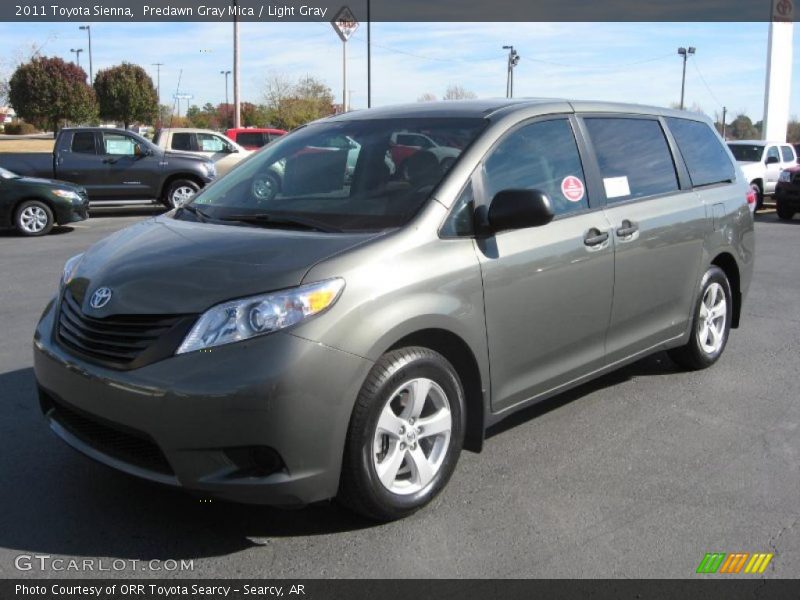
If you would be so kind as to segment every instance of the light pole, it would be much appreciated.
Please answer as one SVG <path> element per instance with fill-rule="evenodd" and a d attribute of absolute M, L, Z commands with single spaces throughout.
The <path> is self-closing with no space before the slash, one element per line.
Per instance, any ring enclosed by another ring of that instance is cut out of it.
<path fill-rule="evenodd" d="M 722 128 L 721 126 L 722 131 L 721 133 L 723 140 L 725 139 L 726 131 L 726 125 L 727 107 L 723 106 L 722 119 Z"/>
<path fill-rule="evenodd" d="M 165 65 L 162 63 L 152 63 L 152 66 L 157 66 L 157 85 L 158 107 L 158 120 L 159 126 L 161 123 L 162 111 L 161 106 L 160 83 L 160 67 Z"/>
<path fill-rule="evenodd" d="M 93 87 L 93 64 L 92 47 L 91 28 L 90 24 L 85 26 L 80 26 L 79 29 L 87 31 L 88 37 L 89 66 L 90 71 L 89 74 L 90 83 Z"/>
<path fill-rule="evenodd" d="M 694 55 L 696 51 L 696 47 L 688 47 L 688 49 L 683 47 L 678 47 L 678 55 L 682 56 L 683 61 L 682 80 L 681 88 L 680 109 L 683 110 L 684 108 L 685 83 L 686 73 L 686 66 L 687 60 L 689 55 Z"/>
<path fill-rule="evenodd" d="M 239 35 L 238 6 L 238 0 L 233 0 L 232 6 L 234 10 L 233 25 L 234 46 L 233 49 L 233 85 L 234 107 L 234 118 L 233 127 L 237 129 L 241 127 L 240 81 L 240 48 Z"/>
<path fill-rule="evenodd" d="M 227 114 L 226 119 L 226 123 L 230 128 L 230 109 L 228 91 L 228 78 L 231 73 L 231 70 L 221 70 L 220 73 L 224 75 L 225 79 L 225 98 L 226 112 Z"/>
<path fill-rule="evenodd" d="M 513 45 L 508 45 L 501 47 L 506 50 L 509 50 L 507 64 L 507 75 L 506 98 L 513 98 L 513 70 L 519 62 L 520 58 Z"/>
<path fill-rule="evenodd" d="M 70 49 L 70 52 L 75 54 L 76 56 L 77 63 L 76 63 L 79 68 L 80 66 L 80 53 L 84 51 L 81 47 L 77 49 Z"/>

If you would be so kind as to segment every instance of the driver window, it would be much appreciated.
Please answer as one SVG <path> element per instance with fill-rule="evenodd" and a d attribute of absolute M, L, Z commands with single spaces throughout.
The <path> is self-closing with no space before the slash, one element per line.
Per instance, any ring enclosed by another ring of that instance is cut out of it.
<path fill-rule="evenodd" d="M 498 191 L 509 189 L 537 189 L 547 194 L 551 201 L 556 216 L 589 208 L 585 189 L 585 179 L 577 146 L 571 126 L 567 119 L 555 119 L 526 125 L 510 133 L 493 149 L 483 165 L 483 174 L 486 202 L 490 201 Z"/>
<path fill-rule="evenodd" d="M 777 159 L 778 162 L 780 162 L 780 157 L 777 146 L 770 146 L 767 152 L 766 158 L 768 159 L 772 158 Z"/>
<path fill-rule="evenodd" d="M 203 133 L 197 133 L 197 140 L 200 152 L 212 152 L 216 153 L 226 151 L 227 145 L 222 139 L 217 136 Z"/>
<path fill-rule="evenodd" d="M 103 133 L 103 141 L 105 154 L 111 155 L 134 156 L 136 144 L 134 140 L 127 136 L 119 134 Z"/>

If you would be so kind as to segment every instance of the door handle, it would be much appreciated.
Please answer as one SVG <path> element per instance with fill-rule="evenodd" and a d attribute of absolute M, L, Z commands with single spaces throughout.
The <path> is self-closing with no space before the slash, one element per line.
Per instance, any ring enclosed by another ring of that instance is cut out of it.
<path fill-rule="evenodd" d="M 118 160 L 119 159 L 104 159 L 103 162 L 105 164 L 116 164 Z"/>
<path fill-rule="evenodd" d="M 639 227 L 637 223 L 626 219 L 622 221 L 621 227 L 615 230 L 618 237 L 627 237 L 632 235 L 638 231 Z"/>
<path fill-rule="evenodd" d="M 585 246 L 597 246 L 603 243 L 608 240 L 609 236 L 608 232 L 602 232 L 596 228 L 592 228 L 585 234 L 584 241 Z"/>

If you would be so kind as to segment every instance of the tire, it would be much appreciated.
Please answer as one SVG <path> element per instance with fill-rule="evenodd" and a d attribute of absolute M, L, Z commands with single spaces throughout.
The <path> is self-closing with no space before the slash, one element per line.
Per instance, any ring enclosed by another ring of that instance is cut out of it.
<path fill-rule="evenodd" d="M 714 364 L 722 354 L 728 341 L 733 311 L 732 295 L 729 281 L 721 268 L 711 265 L 701 280 L 700 292 L 693 310 L 691 335 L 686 345 L 668 351 L 670 358 L 681 367 L 690 370 L 704 369 Z M 716 315 L 708 319 L 709 307 L 715 308 Z"/>
<path fill-rule="evenodd" d="M 268 174 L 254 177 L 251 184 L 251 193 L 258 203 L 270 202 L 277 194 L 280 188 L 280 183 L 278 179 L 275 175 L 268 173 Z"/>
<path fill-rule="evenodd" d="M 35 200 L 28 200 L 21 203 L 15 211 L 14 222 L 16 229 L 23 235 L 31 237 L 35 237 L 47 235 L 52 229 L 55 223 L 53 212 L 48 205 L 41 201 Z"/>
<path fill-rule="evenodd" d="M 779 201 L 777 201 L 776 208 L 777 215 L 779 219 L 788 221 L 793 219 L 795 212 L 784 205 Z"/>
<path fill-rule="evenodd" d="M 763 207 L 764 195 L 761 186 L 758 182 L 752 182 L 750 185 L 751 189 L 755 192 L 756 196 L 756 206 L 755 211 L 761 210 Z"/>
<path fill-rule="evenodd" d="M 431 501 L 446 485 L 456 466 L 462 446 L 465 426 L 463 387 L 454 368 L 441 354 L 423 347 L 409 347 L 387 353 L 375 364 L 361 389 L 351 417 L 344 455 L 338 501 L 348 508 L 372 520 L 390 521 L 410 515 Z"/>
<path fill-rule="evenodd" d="M 192 196 L 198 192 L 200 187 L 195 181 L 188 179 L 177 179 L 169 183 L 162 202 L 169 208 L 178 208 L 190 200 Z"/>

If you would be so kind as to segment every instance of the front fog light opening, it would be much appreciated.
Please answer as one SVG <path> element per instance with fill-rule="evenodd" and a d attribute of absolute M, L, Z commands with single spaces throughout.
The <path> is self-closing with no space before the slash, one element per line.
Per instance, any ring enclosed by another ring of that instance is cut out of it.
<path fill-rule="evenodd" d="M 225 454 L 228 460 L 237 468 L 226 476 L 230 479 L 249 478 L 263 478 L 278 472 L 285 471 L 286 467 L 281 457 L 273 448 L 265 446 L 249 446 L 225 449 Z"/>

